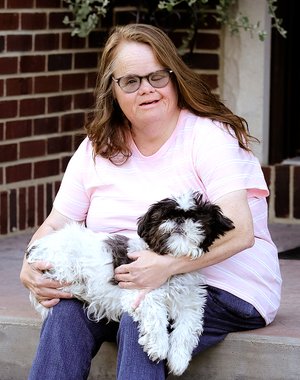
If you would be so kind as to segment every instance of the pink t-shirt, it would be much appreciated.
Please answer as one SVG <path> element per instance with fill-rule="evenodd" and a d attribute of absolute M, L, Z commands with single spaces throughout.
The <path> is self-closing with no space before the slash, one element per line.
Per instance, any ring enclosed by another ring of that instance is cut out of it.
<path fill-rule="evenodd" d="M 236 190 L 247 189 L 249 205 L 253 216 L 255 239 L 255 243 L 252 248 L 245 250 L 218 264 L 202 269 L 201 273 L 205 275 L 207 284 L 226 290 L 254 305 L 268 323 L 273 320 L 279 307 L 281 290 L 281 278 L 277 250 L 271 239 L 267 226 L 268 216 L 266 198 L 269 194 L 259 162 L 252 154 L 240 148 L 237 141 L 220 123 L 196 116 L 186 110 L 182 110 L 175 130 L 166 143 L 152 156 L 143 156 L 132 141 L 132 155 L 125 164 L 118 166 L 114 165 L 108 160 L 97 156 L 94 162 L 90 140 L 86 137 L 70 160 L 59 191 L 54 202 L 55 209 L 65 216 L 78 221 L 86 220 L 87 227 L 96 232 L 119 233 L 132 237 L 136 235 L 136 219 L 143 214 L 152 203 L 169 196 L 180 194 L 190 189 L 202 191 L 212 203 L 222 196 Z"/>

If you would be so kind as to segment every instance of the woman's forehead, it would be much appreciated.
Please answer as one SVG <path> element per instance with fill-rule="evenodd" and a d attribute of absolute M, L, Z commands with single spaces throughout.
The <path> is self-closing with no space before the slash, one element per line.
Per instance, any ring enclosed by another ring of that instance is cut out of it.
<path fill-rule="evenodd" d="M 114 66 L 114 72 L 116 76 L 121 76 L 131 74 L 144 75 L 153 71 L 163 68 L 158 62 L 153 53 L 152 48 L 148 45 L 140 43 L 132 42 L 123 42 L 118 48 L 115 58 L 113 68 Z"/>

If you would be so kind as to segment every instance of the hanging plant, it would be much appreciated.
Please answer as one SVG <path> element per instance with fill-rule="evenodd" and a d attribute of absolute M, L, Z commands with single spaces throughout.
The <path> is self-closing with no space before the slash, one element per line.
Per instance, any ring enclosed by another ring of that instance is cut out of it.
<path fill-rule="evenodd" d="M 241 13 L 236 14 L 235 8 L 238 0 L 158 0 L 156 1 L 140 1 L 136 13 L 136 22 L 148 22 L 159 26 L 164 29 L 168 29 L 167 25 L 161 25 L 161 20 L 166 18 L 166 12 L 170 15 L 175 15 L 180 19 L 180 12 L 183 9 L 187 10 L 190 18 L 190 26 L 181 48 L 183 50 L 189 47 L 192 52 L 196 35 L 200 26 L 205 24 L 207 15 L 213 15 L 218 23 L 229 28 L 231 33 L 235 34 L 242 30 L 249 32 L 252 36 L 257 35 L 260 40 L 264 41 L 267 34 L 265 30 L 261 29 L 259 20 L 255 23 L 251 22 L 248 16 Z M 86 37 L 92 31 L 101 25 L 101 21 L 113 7 L 113 1 L 109 0 L 64 0 L 73 17 L 66 16 L 63 20 L 64 24 L 72 27 L 72 36 Z M 266 0 L 273 27 L 285 38 L 287 31 L 282 27 L 282 20 L 276 16 L 277 0 Z M 144 16 L 148 10 L 148 17 Z"/>

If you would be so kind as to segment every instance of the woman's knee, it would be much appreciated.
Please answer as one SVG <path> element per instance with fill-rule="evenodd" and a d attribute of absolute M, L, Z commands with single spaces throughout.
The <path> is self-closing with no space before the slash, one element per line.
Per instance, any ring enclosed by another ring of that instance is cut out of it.
<path fill-rule="evenodd" d="M 119 326 L 118 335 L 117 334 L 118 342 L 119 342 L 121 337 L 123 336 L 128 337 L 126 336 L 136 337 L 137 340 L 138 338 L 138 323 L 134 321 L 130 315 L 126 313 L 124 313 L 121 318 Z"/>

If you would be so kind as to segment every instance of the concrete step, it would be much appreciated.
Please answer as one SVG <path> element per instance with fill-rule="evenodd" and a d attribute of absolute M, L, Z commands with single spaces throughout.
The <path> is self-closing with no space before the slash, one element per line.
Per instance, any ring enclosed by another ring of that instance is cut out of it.
<path fill-rule="evenodd" d="M 240 333 L 231 334 L 221 343 L 195 358 L 183 376 L 179 377 L 169 377 L 170 380 L 180 379 L 185 380 L 203 379 L 224 380 L 300 380 L 300 325 L 299 321 L 300 307 L 300 283 L 299 279 L 300 267 L 300 261 L 292 258 L 280 260 L 283 279 L 282 303 L 276 319 L 272 324 L 262 329 Z M 23 380 L 27 378 L 38 340 L 41 323 L 38 315 L 34 312 L 29 303 L 27 290 L 20 284 L 19 277 L 24 248 L 31 234 L 18 235 L 0 240 L 0 380 Z M 105 343 L 93 361 L 89 380 L 115 380 L 116 345 Z M 285 248 L 293 252 L 296 246 L 300 247 L 300 225 L 293 227 L 283 225 L 275 235 L 279 239 L 277 243 L 281 251 Z M 288 247 L 283 241 L 287 241 Z"/>

